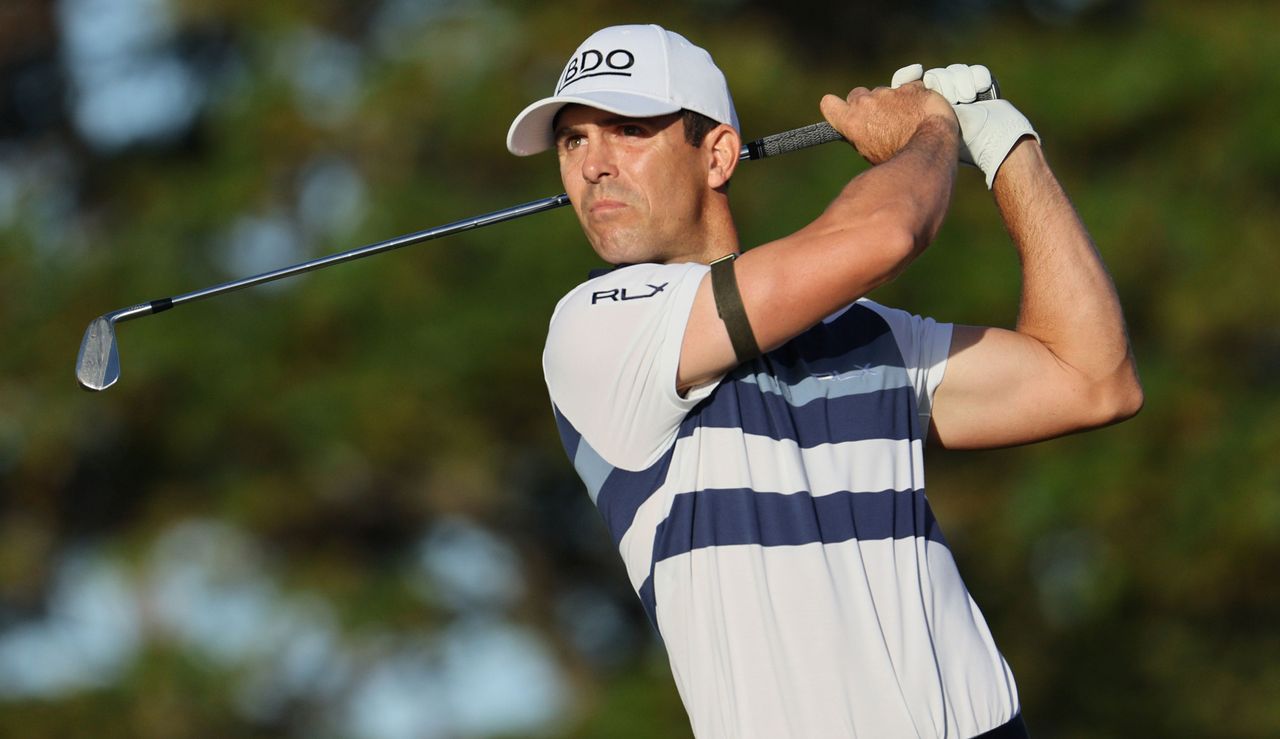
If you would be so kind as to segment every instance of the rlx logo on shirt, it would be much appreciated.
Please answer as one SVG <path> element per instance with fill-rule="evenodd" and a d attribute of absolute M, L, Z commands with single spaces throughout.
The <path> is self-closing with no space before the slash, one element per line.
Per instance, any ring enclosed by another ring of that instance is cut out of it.
<path fill-rule="evenodd" d="M 871 364 L 855 364 L 852 370 L 841 372 L 814 373 L 812 376 L 819 381 L 839 381 L 853 379 L 864 376 L 879 376 L 879 369 Z"/>
<path fill-rule="evenodd" d="M 645 284 L 650 291 L 646 294 L 636 294 L 630 293 L 628 288 L 615 289 L 596 291 L 592 293 L 591 304 L 594 305 L 601 301 L 612 301 L 614 302 L 643 299 L 653 297 L 664 291 L 668 284 L 664 282 L 660 285 Z"/>

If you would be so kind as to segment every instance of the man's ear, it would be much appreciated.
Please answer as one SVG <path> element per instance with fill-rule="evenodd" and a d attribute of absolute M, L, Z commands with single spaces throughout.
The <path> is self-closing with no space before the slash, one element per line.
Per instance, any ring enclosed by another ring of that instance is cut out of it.
<path fill-rule="evenodd" d="M 708 185 L 716 191 L 726 187 L 738 164 L 741 148 L 741 139 L 737 131 L 727 124 L 721 124 L 707 133 L 703 143 L 703 149 L 709 153 L 708 172 Z"/>

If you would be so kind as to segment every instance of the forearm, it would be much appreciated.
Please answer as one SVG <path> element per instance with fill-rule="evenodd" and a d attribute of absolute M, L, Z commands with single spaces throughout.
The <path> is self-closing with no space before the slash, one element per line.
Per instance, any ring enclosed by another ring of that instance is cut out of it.
<path fill-rule="evenodd" d="M 813 227 L 839 229 L 880 216 L 910 235 L 911 251 L 906 257 L 914 257 L 932 241 L 941 226 L 949 206 L 955 178 L 959 135 L 954 121 L 939 116 L 928 120 L 917 129 L 907 145 L 887 161 L 863 173 L 850 182 Z"/>
<path fill-rule="evenodd" d="M 856 243 L 857 255 L 839 254 L 853 272 L 875 275 L 871 287 L 891 278 L 934 239 L 949 206 L 960 144 L 960 131 L 957 116 L 944 98 L 916 83 L 891 90 L 855 88 L 845 100 L 827 94 L 820 103 L 825 118 L 874 166 L 851 181 L 822 215 L 797 235 L 817 249 L 840 249 Z M 863 282 L 853 274 L 853 283 Z"/>
<path fill-rule="evenodd" d="M 1004 99 L 970 102 L 973 93 L 993 85 L 987 68 L 957 64 L 923 73 L 927 87 L 944 90 L 960 121 L 966 160 L 982 170 L 1021 260 L 1022 294 L 1016 329 L 954 325 L 945 375 L 933 398 L 931 438 L 951 448 L 987 448 L 1034 442 L 1113 423 L 1137 413 L 1143 400 L 1116 290 L 1085 228 L 1045 160 L 1037 136 L 1026 117 Z"/>
<path fill-rule="evenodd" d="M 997 204 L 1021 260 L 1022 292 L 1016 331 L 1040 341 L 1056 358 L 1088 382 L 1104 389 L 1130 392 L 1137 389 L 1137 378 L 1118 295 L 1092 240 L 1034 139 L 1024 139 L 1015 147 L 997 173 L 993 188 Z"/>
<path fill-rule="evenodd" d="M 741 261 L 740 282 L 747 286 L 744 298 L 749 315 L 762 317 L 752 321 L 761 347 L 775 347 L 838 309 L 898 275 L 932 240 L 947 210 L 954 177 L 957 133 L 944 121 L 922 126 L 894 156 L 855 177 L 816 220 L 791 236 L 747 253 Z"/>

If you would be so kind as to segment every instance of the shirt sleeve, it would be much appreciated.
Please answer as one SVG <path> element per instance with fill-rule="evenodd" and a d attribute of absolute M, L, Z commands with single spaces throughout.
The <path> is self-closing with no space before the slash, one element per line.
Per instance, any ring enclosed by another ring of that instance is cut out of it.
<path fill-rule="evenodd" d="M 916 395 L 918 412 L 921 423 L 927 426 L 930 419 L 934 395 L 944 376 L 951 343 L 953 323 L 940 323 L 931 318 L 915 315 L 903 310 L 886 307 L 864 298 L 860 304 L 873 310 L 883 318 L 889 326 L 898 345 L 906 366 L 907 373 Z"/>
<path fill-rule="evenodd" d="M 693 263 L 670 265 L 646 264 L 620 268 L 578 286 L 560 301 L 551 319 L 543 360 L 544 375 L 553 404 L 602 458 L 615 467 L 634 470 L 647 468 L 673 444 L 681 423 L 688 411 L 713 391 L 719 380 L 693 389 L 682 397 L 676 390 L 676 380 L 685 329 L 698 286 L 709 269 L 706 265 Z"/>

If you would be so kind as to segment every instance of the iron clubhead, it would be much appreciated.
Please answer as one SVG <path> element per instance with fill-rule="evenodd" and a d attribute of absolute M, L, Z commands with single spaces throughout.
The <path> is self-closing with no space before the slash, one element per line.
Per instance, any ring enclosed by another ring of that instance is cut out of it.
<path fill-rule="evenodd" d="M 78 354 L 76 368 L 77 381 L 83 389 L 93 391 L 101 391 L 113 385 L 120 377 L 119 359 L 114 330 L 114 321 L 105 315 L 92 321 L 86 329 Z"/>

